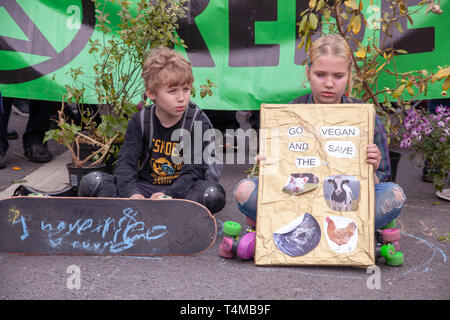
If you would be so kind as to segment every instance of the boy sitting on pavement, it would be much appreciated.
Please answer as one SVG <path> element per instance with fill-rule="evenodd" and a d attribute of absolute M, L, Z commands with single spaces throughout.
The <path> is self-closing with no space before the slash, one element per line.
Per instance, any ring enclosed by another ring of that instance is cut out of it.
<path fill-rule="evenodd" d="M 203 136 L 205 131 L 213 129 L 210 121 L 200 108 L 190 101 L 191 88 L 194 81 L 191 64 L 174 50 L 160 47 L 152 51 L 143 66 L 143 78 L 145 83 L 146 95 L 155 103 L 133 115 L 129 123 L 114 173 L 114 179 L 104 173 L 94 172 L 87 175 L 80 181 L 79 196 L 116 196 L 135 199 L 158 199 L 164 196 L 181 199 L 189 199 L 204 205 L 213 213 L 220 211 L 225 205 L 225 191 L 219 183 L 220 169 L 217 164 L 210 165 L 212 158 L 204 159 L 208 154 L 214 158 L 214 140 L 204 141 Z M 201 126 L 202 139 L 193 136 L 193 132 L 198 133 Z M 185 131 L 181 140 L 178 129 L 189 131 L 187 137 Z M 195 139 L 202 141 L 200 145 L 194 143 Z M 192 123 L 186 129 L 188 121 Z"/>

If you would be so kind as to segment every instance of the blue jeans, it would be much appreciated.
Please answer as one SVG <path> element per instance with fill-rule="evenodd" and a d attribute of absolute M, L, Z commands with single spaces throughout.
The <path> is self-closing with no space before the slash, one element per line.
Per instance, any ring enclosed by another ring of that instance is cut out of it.
<path fill-rule="evenodd" d="M 396 184 L 392 182 L 381 183 L 375 184 L 375 229 L 378 229 L 384 226 L 396 218 L 400 213 L 404 202 L 406 198 L 402 189 Z M 246 201 L 242 203 L 237 202 L 239 210 L 245 215 L 256 221 L 258 185 L 258 180 L 257 176 L 252 178 L 241 180 L 237 186 L 244 181 L 254 181 L 255 187 Z M 394 193 L 395 189 L 401 199 L 397 199 Z"/>

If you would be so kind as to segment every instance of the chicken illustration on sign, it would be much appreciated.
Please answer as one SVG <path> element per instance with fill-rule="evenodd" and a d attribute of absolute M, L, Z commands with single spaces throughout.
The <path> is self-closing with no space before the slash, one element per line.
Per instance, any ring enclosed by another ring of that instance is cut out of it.
<path fill-rule="evenodd" d="M 334 216 L 327 216 L 324 220 L 325 237 L 330 248 L 336 252 L 341 253 L 347 253 L 352 252 L 356 248 L 358 239 L 357 226 L 356 222 L 352 219 L 346 217 Z"/>

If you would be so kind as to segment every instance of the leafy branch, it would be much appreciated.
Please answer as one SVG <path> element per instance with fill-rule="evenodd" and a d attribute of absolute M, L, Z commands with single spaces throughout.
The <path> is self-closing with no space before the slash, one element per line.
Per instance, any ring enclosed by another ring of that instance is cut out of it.
<path fill-rule="evenodd" d="M 362 1 L 352 0 L 338 0 L 331 2 L 323 0 L 310 0 L 307 9 L 300 14 L 302 18 L 298 25 L 298 32 L 301 39 L 298 49 L 309 50 L 313 37 L 327 32 L 340 34 L 350 45 L 357 46 L 352 55 L 354 69 L 354 76 L 353 95 L 360 97 L 364 100 L 373 102 L 377 112 L 385 122 L 388 133 L 396 133 L 401 122 L 404 112 L 411 107 L 410 101 L 416 99 L 421 95 L 426 95 L 430 85 L 436 82 L 443 81 L 442 88 L 444 96 L 450 85 L 450 66 L 440 66 L 438 71 L 434 73 L 428 70 L 411 70 L 407 72 L 398 72 L 395 58 L 408 53 L 404 50 L 395 48 L 393 30 L 403 33 L 400 21 L 406 18 L 412 25 L 414 22 L 411 16 L 425 10 L 438 14 L 443 13 L 439 6 L 434 0 L 422 0 L 414 10 L 409 10 L 405 0 L 389 0 L 390 11 L 385 13 L 380 19 L 368 21 L 364 14 Z M 375 36 L 369 37 L 365 46 L 357 39 L 363 25 L 369 28 L 381 30 L 384 35 L 381 45 Z M 394 86 L 379 88 L 379 80 L 389 78 L 393 79 Z M 396 101 L 396 107 L 392 105 L 391 101 Z"/>

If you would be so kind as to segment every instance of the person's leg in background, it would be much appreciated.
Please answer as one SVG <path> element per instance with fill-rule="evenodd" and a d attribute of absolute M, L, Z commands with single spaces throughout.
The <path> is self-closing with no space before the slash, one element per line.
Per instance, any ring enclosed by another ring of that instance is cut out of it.
<path fill-rule="evenodd" d="M 12 98 L 4 97 L 2 99 L 2 111 L 0 111 L 0 169 L 5 168 L 6 166 L 6 153 L 9 147 L 7 135 L 7 131 L 10 114 L 11 112 Z"/>
<path fill-rule="evenodd" d="M 46 131 L 48 131 L 50 126 L 50 118 L 52 111 L 53 103 L 48 101 L 30 100 L 30 113 L 27 125 L 26 130 L 23 136 L 23 144 L 25 155 L 30 161 L 43 163 L 51 161 L 53 157 L 47 148 L 47 145 L 43 143 L 43 141 Z"/>

